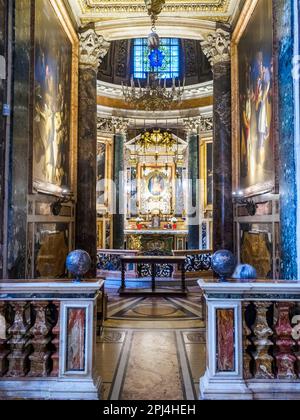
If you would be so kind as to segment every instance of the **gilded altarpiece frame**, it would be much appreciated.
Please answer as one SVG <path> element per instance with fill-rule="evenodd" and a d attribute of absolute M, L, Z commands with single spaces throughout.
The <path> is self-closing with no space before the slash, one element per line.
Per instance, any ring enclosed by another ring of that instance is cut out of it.
<path fill-rule="evenodd" d="M 200 163 L 200 189 L 201 211 L 201 216 L 200 241 L 202 249 L 210 249 L 212 244 L 213 228 L 213 219 L 212 215 L 213 211 L 213 134 L 210 133 L 200 138 L 200 155 L 199 159 Z"/>
<path fill-rule="evenodd" d="M 246 0 L 245 4 L 232 37 L 232 128 L 233 160 L 233 189 L 243 191 L 243 195 L 249 197 L 271 192 L 275 192 L 276 177 L 275 152 L 276 147 L 274 126 L 275 104 L 274 98 L 275 92 L 274 77 L 273 6 L 271 0 Z M 262 22 L 262 16 L 266 16 L 266 22 Z"/>
<path fill-rule="evenodd" d="M 152 210 L 159 212 L 158 210 L 164 205 L 170 211 L 160 211 L 160 214 L 172 214 L 175 208 L 176 203 L 175 194 L 175 165 L 170 163 L 168 165 L 168 171 L 165 175 L 165 166 L 160 164 L 155 165 L 147 164 L 145 169 L 143 164 L 138 164 L 138 177 L 137 181 L 138 199 L 140 213 L 145 215 L 149 214 L 149 211 L 143 211 L 142 204 L 146 200 L 152 200 L 153 203 L 157 202 L 157 209 L 153 208 Z"/>
<path fill-rule="evenodd" d="M 62 0 L 40 0 L 43 4 L 32 1 L 32 7 L 34 23 L 33 28 L 33 39 L 34 51 L 32 57 L 32 63 L 33 69 L 32 74 L 33 92 L 32 103 L 33 107 L 32 124 L 32 188 L 29 184 L 32 193 L 39 193 L 60 196 L 66 188 L 76 194 L 77 174 L 78 99 L 78 68 L 79 40 L 67 11 Z"/>
<path fill-rule="evenodd" d="M 113 167 L 112 163 L 113 157 L 113 140 L 112 136 L 108 136 L 100 135 L 97 140 L 97 184 L 96 188 L 97 202 L 97 249 L 108 249 L 112 248 L 113 237 L 112 232 L 112 219 L 111 215 L 112 211 L 111 206 L 113 194 L 113 185 L 112 181 L 113 173 Z"/>

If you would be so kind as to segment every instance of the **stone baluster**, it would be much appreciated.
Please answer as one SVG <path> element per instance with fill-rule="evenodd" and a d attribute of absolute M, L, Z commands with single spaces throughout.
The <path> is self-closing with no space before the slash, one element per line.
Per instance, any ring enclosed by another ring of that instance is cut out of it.
<path fill-rule="evenodd" d="M 52 327 L 52 337 L 51 344 L 53 351 L 52 356 L 51 354 L 52 366 L 51 376 L 56 378 L 59 374 L 59 354 L 60 332 L 60 325 L 59 321 L 60 317 L 60 303 L 58 302 L 54 302 L 51 306 L 52 322 L 53 320 Z"/>
<path fill-rule="evenodd" d="M 6 312 L 7 306 L 4 302 L 0 302 L 0 377 L 5 375 L 8 369 L 8 356 L 10 352 L 7 344 L 8 340 L 8 336 L 7 331 L 8 327 L 6 319 Z"/>
<path fill-rule="evenodd" d="M 292 333 L 292 337 L 295 341 L 297 344 L 297 350 L 295 351 L 295 355 L 297 359 L 297 375 L 300 380 L 300 303 L 298 302 L 295 309 L 295 313 L 292 319 L 292 324 L 293 328 Z"/>
<path fill-rule="evenodd" d="M 294 305 L 293 303 L 289 302 L 280 302 L 276 304 L 278 312 L 278 319 L 277 323 L 275 327 L 276 335 L 276 342 L 275 340 L 276 347 L 275 360 L 276 358 L 277 375 L 278 379 L 295 379 L 297 378 L 295 370 L 295 366 L 297 359 L 293 352 L 293 348 L 295 344 L 295 342 L 292 337 L 292 333 L 293 331 L 290 320 L 290 312 Z"/>
<path fill-rule="evenodd" d="M 249 379 L 253 378 L 253 375 L 251 371 L 251 365 L 252 357 L 251 357 L 249 352 L 249 348 L 252 344 L 250 337 L 252 333 L 251 329 L 248 327 L 247 323 L 246 314 L 250 304 L 249 302 L 245 302 L 243 305 L 243 371 L 244 379 Z"/>
<path fill-rule="evenodd" d="M 256 301 L 255 305 L 257 313 L 256 316 L 256 320 L 253 329 L 255 336 L 253 342 L 256 347 L 256 350 L 253 355 L 255 362 L 255 379 L 274 379 L 273 366 L 273 357 L 269 354 L 269 350 L 272 348 L 273 344 L 270 338 L 273 334 L 272 330 L 269 326 L 267 320 L 267 313 L 271 303 L 257 302 Z"/>
<path fill-rule="evenodd" d="M 8 333 L 10 336 L 8 340 L 8 344 L 10 347 L 11 352 L 8 356 L 9 364 L 9 368 L 6 376 L 13 377 L 22 377 L 26 376 L 30 368 L 30 364 L 29 357 L 30 353 L 29 340 L 29 334 L 28 334 L 30 327 L 25 318 L 25 311 L 28 306 L 28 302 L 21 302 L 17 301 L 11 303 L 14 313 L 14 320 L 12 324 L 8 329 Z"/>
<path fill-rule="evenodd" d="M 33 353 L 29 357 L 31 362 L 29 375 L 27 376 L 34 377 L 44 377 L 48 376 L 50 370 L 49 365 L 50 357 L 51 353 L 49 349 L 49 344 L 51 340 L 49 333 L 51 328 L 48 323 L 46 316 L 46 312 L 48 304 L 47 302 L 35 302 L 34 305 L 35 317 L 35 321 L 33 326 L 29 332 L 33 335 L 29 343 L 33 346 Z"/>

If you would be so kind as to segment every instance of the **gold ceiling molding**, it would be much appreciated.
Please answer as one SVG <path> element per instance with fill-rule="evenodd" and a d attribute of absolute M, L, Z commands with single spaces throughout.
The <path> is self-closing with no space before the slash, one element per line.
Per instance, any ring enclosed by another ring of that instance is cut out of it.
<path fill-rule="evenodd" d="M 132 1 L 124 0 L 78 0 L 83 13 L 91 13 L 89 12 L 97 13 L 122 12 L 143 12 L 147 11 L 143 0 L 130 0 Z M 164 12 L 176 12 L 180 11 L 203 12 L 211 12 L 224 14 L 228 12 L 231 0 L 204 0 L 200 1 L 188 0 L 173 0 L 167 2 L 164 8 Z"/>

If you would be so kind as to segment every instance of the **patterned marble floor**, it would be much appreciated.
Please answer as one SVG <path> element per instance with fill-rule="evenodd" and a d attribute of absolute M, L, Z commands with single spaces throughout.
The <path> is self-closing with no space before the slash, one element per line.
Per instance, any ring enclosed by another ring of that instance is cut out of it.
<path fill-rule="evenodd" d="M 100 374 L 103 379 L 103 399 L 110 400 L 189 400 L 197 399 L 198 395 L 199 379 L 205 372 L 205 331 L 204 316 L 201 303 L 201 296 L 197 288 L 191 290 L 186 298 L 120 298 L 117 293 L 117 289 L 108 285 L 106 289 L 109 295 L 108 310 L 108 319 L 105 324 L 104 332 L 98 341 L 97 364 Z"/>

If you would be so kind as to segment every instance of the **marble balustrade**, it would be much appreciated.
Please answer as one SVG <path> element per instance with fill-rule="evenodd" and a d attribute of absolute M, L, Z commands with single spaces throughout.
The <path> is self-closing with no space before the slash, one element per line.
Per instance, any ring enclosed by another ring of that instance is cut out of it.
<path fill-rule="evenodd" d="M 95 373 L 96 322 L 94 322 L 100 295 L 104 292 L 104 282 L 92 281 L 76 283 L 66 280 L 65 282 L 51 281 L 18 283 L 14 282 L 0 284 L 0 398 L 61 399 L 99 399 L 101 380 Z"/>
<path fill-rule="evenodd" d="M 187 278 L 198 278 L 201 276 L 212 275 L 211 263 L 212 251 L 208 250 L 187 250 L 185 251 L 173 251 L 173 256 L 186 256 L 186 266 L 185 266 Z M 139 255 L 140 251 L 120 250 L 99 250 L 97 252 L 97 265 L 98 273 L 101 277 L 110 278 L 115 278 L 117 279 L 121 277 L 121 264 L 120 257 L 125 255 L 132 256 Z M 133 264 L 127 268 L 127 278 L 134 278 L 138 277 L 138 270 L 136 264 Z M 171 276 L 174 278 L 180 278 L 181 272 L 176 266 Z"/>
<path fill-rule="evenodd" d="M 206 374 L 200 381 L 200 396 L 204 399 L 300 399 L 300 282 L 257 281 L 252 283 L 231 281 L 227 283 L 221 283 L 212 279 L 203 279 L 198 282 L 205 295 L 208 316 L 207 339 L 208 364 Z"/>

